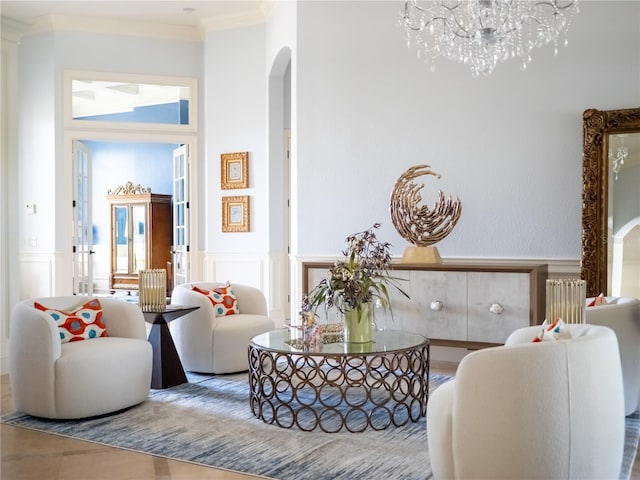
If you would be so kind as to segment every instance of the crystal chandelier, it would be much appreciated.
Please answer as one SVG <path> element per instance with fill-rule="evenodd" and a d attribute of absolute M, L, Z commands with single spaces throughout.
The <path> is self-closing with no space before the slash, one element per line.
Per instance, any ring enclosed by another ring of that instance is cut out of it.
<path fill-rule="evenodd" d="M 624 143 L 624 135 L 620 134 L 620 144 L 617 149 L 614 157 L 613 152 L 609 151 L 609 160 L 611 163 L 613 172 L 615 176 L 615 180 L 618 180 L 618 174 L 623 166 L 624 162 L 628 155 L 628 149 Z"/>
<path fill-rule="evenodd" d="M 404 27 L 408 46 L 416 45 L 418 52 L 418 57 L 431 64 L 431 70 L 435 70 L 434 60 L 440 56 L 468 65 L 474 77 L 491 74 L 498 63 L 517 56 L 521 61 L 523 71 L 531 61 L 531 50 L 553 42 L 557 54 L 558 37 L 563 34 L 565 47 L 567 43 L 567 32 L 572 18 L 578 11 L 578 0 L 440 0 L 436 1 L 414 0 L 405 0 L 403 10 L 400 14 L 400 23 Z"/>

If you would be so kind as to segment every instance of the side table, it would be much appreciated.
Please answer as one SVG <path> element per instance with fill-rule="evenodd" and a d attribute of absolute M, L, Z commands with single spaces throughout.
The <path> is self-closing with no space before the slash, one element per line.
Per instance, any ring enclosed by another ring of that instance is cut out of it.
<path fill-rule="evenodd" d="M 169 329 L 168 323 L 193 311 L 200 307 L 190 307 L 175 305 L 167 305 L 166 309 L 161 312 L 143 312 L 145 321 L 152 324 L 148 339 L 152 346 L 153 352 L 153 359 L 151 389 L 163 389 L 168 388 L 188 382 L 182 365 Z"/>

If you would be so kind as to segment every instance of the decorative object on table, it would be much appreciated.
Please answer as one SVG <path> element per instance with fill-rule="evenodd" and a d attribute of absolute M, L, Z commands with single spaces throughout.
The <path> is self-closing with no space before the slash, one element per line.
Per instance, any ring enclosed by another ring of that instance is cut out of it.
<path fill-rule="evenodd" d="M 311 312 L 305 312 L 302 316 L 302 342 L 305 347 L 315 350 L 321 350 L 323 343 L 322 332 L 319 328 L 315 315 Z"/>
<path fill-rule="evenodd" d="M 250 232 L 250 207 L 249 196 L 230 196 L 228 197 L 222 197 L 222 232 Z"/>
<path fill-rule="evenodd" d="M 344 341 L 344 331 L 342 323 L 328 323 L 322 324 L 318 323 L 317 330 L 322 337 L 321 342 L 325 344 L 339 343 Z"/>
<path fill-rule="evenodd" d="M 549 325 L 555 322 L 559 319 L 563 320 L 565 324 L 585 323 L 586 299 L 586 281 L 579 279 L 546 279 L 546 321 Z"/>
<path fill-rule="evenodd" d="M 442 191 L 438 190 L 438 200 L 431 210 L 427 205 L 421 205 L 422 199 L 420 192 L 424 184 L 419 185 L 413 182 L 415 178 L 425 175 L 431 175 L 439 179 L 441 175 L 430 170 L 430 165 L 417 165 L 410 168 L 399 177 L 394 186 L 390 201 L 390 213 L 392 221 L 399 234 L 414 246 L 406 248 L 400 263 L 442 263 L 438 250 L 433 245 L 443 239 L 453 230 L 461 215 L 462 205 L 458 197 L 454 200 L 450 197 L 446 200 Z"/>
<path fill-rule="evenodd" d="M 322 279 L 308 294 L 303 297 L 301 315 L 305 317 L 310 314 L 314 315 L 319 305 L 324 305 L 326 310 L 335 308 L 343 315 L 344 333 L 344 340 L 349 343 L 364 343 L 372 341 L 374 321 L 374 301 L 379 300 L 382 306 L 392 312 L 388 286 L 392 286 L 409 299 L 409 297 L 399 286 L 397 278 L 391 276 L 388 271 L 391 263 L 390 244 L 381 242 L 377 238 L 374 230 L 379 228 L 381 224 L 377 223 L 368 229 L 345 237 L 346 247 L 342 252 L 346 260 L 338 261 L 329 269 L 328 276 Z"/>
<path fill-rule="evenodd" d="M 166 308 L 166 300 L 167 282 L 166 269 L 147 269 L 139 271 L 139 305 L 143 312 L 163 312 Z"/>
<path fill-rule="evenodd" d="M 431 71 L 435 70 L 435 58 L 444 57 L 465 65 L 471 69 L 473 77 L 491 74 L 498 63 L 516 57 L 521 60 L 521 70 L 525 70 L 530 62 L 533 49 L 552 43 L 554 47 L 554 55 L 558 54 L 558 38 L 563 34 L 565 47 L 568 42 L 567 33 L 573 17 L 578 11 L 578 0 L 554 0 L 544 1 L 522 0 L 440 0 L 436 1 L 414 0 L 405 0 L 403 9 L 400 13 L 400 23 L 404 28 L 408 47 L 415 46 L 418 50 L 418 57 L 426 63 L 431 63 Z"/>
<path fill-rule="evenodd" d="M 249 187 L 248 156 L 248 152 L 237 152 L 235 153 L 227 153 L 221 154 L 221 189 L 240 189 Z"/>

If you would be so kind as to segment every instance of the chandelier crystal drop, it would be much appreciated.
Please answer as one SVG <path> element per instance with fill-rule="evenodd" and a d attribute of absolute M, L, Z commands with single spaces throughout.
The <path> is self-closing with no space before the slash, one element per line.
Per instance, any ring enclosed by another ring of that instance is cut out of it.
<path fill-rule="evenodd" d="M 558 39 L 562 34 L 564 46 L 568 45 L 567 34 L 573 16 L 578 13 L 578 0 L 405 0 L 403 9 L 400 13 L 400 24 L 404 27 L 408 47 L 415 46 L 418 50 L 418 57 L 431 65 L 431 71 L 435 70 L 435 58 L 444 57 L 466 65 L 470 68 L 474 77 L 491 74 L 498 63 L 513 58 L 520 58 L 522 71 L 531 61 L 531 53 L 534 48 L 552 43 L 557 54 Z"/>
<path fill-rule="evenodd" d="M 620 146 L 617 148 L 615 156 L 613 154 L 610 150 L 609 155 L 609 160 L 611 163 L 613 172 L 615 176 L 615 180 L 618 180 L 618 175 L 624 164 L 624 160 L 628 157 L 628 149 L 624 143 L 624 135 L 620 134 Z"/>

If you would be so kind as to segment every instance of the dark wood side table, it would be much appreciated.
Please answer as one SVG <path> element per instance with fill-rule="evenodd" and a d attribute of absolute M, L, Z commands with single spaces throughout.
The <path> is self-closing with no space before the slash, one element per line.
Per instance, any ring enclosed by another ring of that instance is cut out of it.
<path fill-rule="evenodd" d="M 153 359 L 151 388 L 156 389 L 164 389 L 185 383 L 187 383 L 187 378 L 170 332 L 168 323 L 193 311 L 200 307 L 190 307 L 175 305 L 167 305 L 166 309 L 161 312 L 143 312 L 145 321 L 152 324 L 148 339 L 152 346 L 153 352 Z"/>

